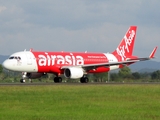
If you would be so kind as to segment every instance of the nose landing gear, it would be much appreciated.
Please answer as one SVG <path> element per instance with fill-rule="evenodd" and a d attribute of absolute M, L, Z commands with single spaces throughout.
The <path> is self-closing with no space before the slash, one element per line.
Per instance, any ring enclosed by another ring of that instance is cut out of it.
<path fill-rule="evenodd" d="M 25 79 L 20 79 L 20 83 L 25 83 Z"/>

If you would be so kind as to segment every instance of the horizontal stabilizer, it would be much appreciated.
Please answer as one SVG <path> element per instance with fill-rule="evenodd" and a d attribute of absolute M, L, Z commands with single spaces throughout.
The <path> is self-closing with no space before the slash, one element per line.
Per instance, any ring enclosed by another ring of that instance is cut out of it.
<path fill-rule="evenodd" d="M 143 61 L 153 59 L 156 51 L 157 49 L 157 47 L 155 47 L 149 56 L 150 57 L 138 58 L 128 58 L 127 61 L 136 60 Z"/>

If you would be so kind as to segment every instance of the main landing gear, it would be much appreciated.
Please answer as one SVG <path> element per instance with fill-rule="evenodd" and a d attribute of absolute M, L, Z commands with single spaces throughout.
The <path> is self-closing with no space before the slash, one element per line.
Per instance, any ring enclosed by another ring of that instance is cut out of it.
<path fill-rule="evenodd" d="M 88 83 L 89 81 L 88 77 L 84 76 L 85 77 L 81 77 L 80 80 L 81 83 Z M 55 83 L 61 83 L 62 82 L 62 78 L 60 77 L 55 77 L 54 80 Z"/>
<path fill-rule="evenodd" d="M 89 81 L 88 77 L 84 76 L 85 77 L 81 77 L 80 80 L 81 83 L 88 83 Z"/>
<path fill-rule="evenodd" d="M 54 80 L 55 83 L 61 83 L 62 82 L 62 78 L 60 77 L 55 77 Z"/>

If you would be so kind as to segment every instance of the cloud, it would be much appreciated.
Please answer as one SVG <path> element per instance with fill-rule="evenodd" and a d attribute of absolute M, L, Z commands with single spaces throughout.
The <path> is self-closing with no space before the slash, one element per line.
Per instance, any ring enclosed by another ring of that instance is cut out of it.
<path fill-rule="evenodd" d="M 158 31 L 160 31 L 159 12 L 159 7 L 160 1 L 156 0 L 152 1 L 146 0 L 140 0 L 131 1 L 125 0 L 121 1 L 105 0 L 66 0 L 49 0 L 45 1 L 41 0 L 29 0 L 25 1 L 17 0 L 12 3 L 7 1 L 3 1 L 0 10 L 0 25 L 1 23 L 0 32 L 0 54 L 10 54 L 20 50 L 33 48 L 39 50 L 54 51 L 81 51 L 106 52 L 110 52 L 114 50 L 117 46 L 127 30 L 130 25 L 137 25 L 138 29 L 137 34 L 134 54 L 141 56 L 148 55 L 154 46 L 159 44 L 159 40 L 160 36 Z M 4 46 L 9 46 L 10 42 L 12 44 L 9 49 Z M 142 49 L 142 45 L 145 46 Z"/>
<path fill-rule="evenodd" d="M 0 13 L 7 9 L 5 6 L 0 6 Z"/>

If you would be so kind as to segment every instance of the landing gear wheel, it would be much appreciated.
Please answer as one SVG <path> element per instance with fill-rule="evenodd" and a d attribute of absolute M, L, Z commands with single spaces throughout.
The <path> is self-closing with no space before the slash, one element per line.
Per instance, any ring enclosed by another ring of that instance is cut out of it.
<path fill-rule="evenodd" d="M 89 81 L 88 77 L 82 77 L 81 79 L 80 77 L 80 82 L 83 83 L 88 83 Z"/>
<path fill-rule="evenodd" d="M 25 80 L 24 79 L 20 79 L 21 84 L 22 83 L 25 83 Z"/>
<path fill-rule="evenodd" d="M 62 82 L 62 78 L 60 77 L 55 77 L 54 80 L 55 83 L 61 83 Z"/>

